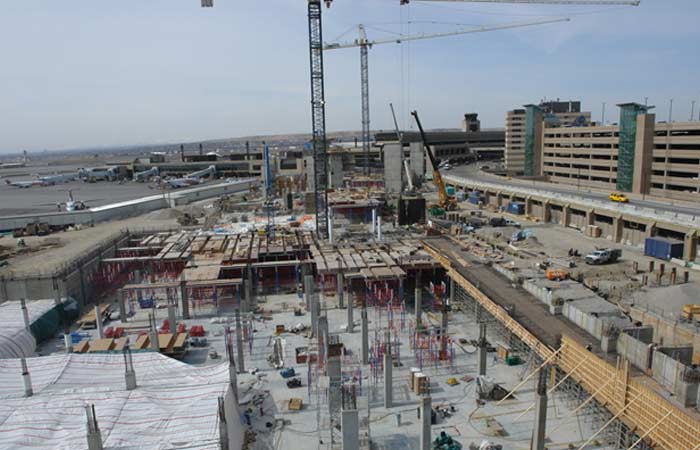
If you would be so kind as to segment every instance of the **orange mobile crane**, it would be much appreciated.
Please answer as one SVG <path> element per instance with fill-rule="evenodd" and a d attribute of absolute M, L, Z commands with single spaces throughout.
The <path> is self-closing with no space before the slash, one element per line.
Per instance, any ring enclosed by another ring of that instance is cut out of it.
<path fill-rule="evenodd" d="M 433 180 L 438 192 L 438 203 L 435 205 L 431 205 L 429 209 L 433 212 L 433 215 L 442 215 L 440 214 L 434 214 L 438 208 L 447 211 L 451 211 L 456 209 L 457 205 L 456 199 L 453 197 L 448 195 L 446 188 L 438 167 L 438 163 L 427 141 L 426 136 L 420 121 L 417 111 L 412 111 L 411 113 L 415 120 L 420 132 L 424 149 L 430 160 L 433 170 Z"/>

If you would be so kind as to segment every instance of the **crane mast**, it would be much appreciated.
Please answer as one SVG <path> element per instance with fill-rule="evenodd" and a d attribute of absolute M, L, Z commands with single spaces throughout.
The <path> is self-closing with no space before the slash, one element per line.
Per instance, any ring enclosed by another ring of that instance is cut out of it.
<path fill-rule="evenodd" d="M 308 0 L 308 17 L 309 39 L 311 98 L 312 120 L 312 146 L 315 208 L 316 216 L 316 231 L 319 238 L 325 240 L 328 236 L 328 214 L 327 210 L 328 188 L 327 149 L 325 122 L 325 105 L 323 61 L 322 10 L 321 0 Z M 326 0 L 326 5 L 330 6 L 331 0 Z"/>
<path fill-rule="evenodd" d="M 361 79 L 362 116 L 362 141 L 364 160 L 364 175 L 369 177 L 369 161 L 370 139 L 370 118 L 369 95 L 368 64 L 368 47 L 366 33 L 363 25 L 358 25 L 359 32 Z"/>

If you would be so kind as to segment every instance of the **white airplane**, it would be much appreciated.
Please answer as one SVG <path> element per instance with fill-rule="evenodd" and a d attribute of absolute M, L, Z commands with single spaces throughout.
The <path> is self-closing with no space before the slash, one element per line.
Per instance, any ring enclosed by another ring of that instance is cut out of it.
<path fill-rule="evenodd" d="M 70 174 L 62 174 L 50 175 L 37 178 L 43 182 L 49 185 L 54 185 L 58 183 L 63 183 L 73 181 L 78 178 L 78 173 L 74 173 Z"/>
<path fill-rule="evenodd" d="M 15 187 L 20 188 L 28 188 L 42 186 L 47 186 L 49 184 L 39 179 L 37 180 L 21 181 L 17 181 L 13 182 L 9 179 L 5 179 L 5 184 Z"/>
<path fill-rule="evenodd" d="M 79 211 L 87 209 L 86 205 L 83 201 L 75 200 L 72 194 L 72 190 L 69 190 L 69 200 L 65 204 L 65 208 L 67 212 L 75 211 Z"/>

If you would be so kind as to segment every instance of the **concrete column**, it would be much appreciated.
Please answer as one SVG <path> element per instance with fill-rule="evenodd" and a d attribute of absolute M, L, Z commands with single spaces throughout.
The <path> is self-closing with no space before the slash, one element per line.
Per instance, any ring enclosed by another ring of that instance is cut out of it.
<path fill-rule="evenodd" d="M 480 323 L 480 336 L 478 342 L 477 348 L 478 366 L 478 375 L 486 375 L 487 365 L 487 356 L 488 342 L 486 338 L 486 323 Z"/>
<path fill-rule="evenodd" d="M 238 373 L 244 373 L 245 369 L 243 349 L 242 326 L 240 312 L 240 308 L 237 308 L 235 311 L 236 338 L 237 363 L 238 369 Z"/>
<path fill-rule="evenodd" d="M 155 315 L 152 316 L 152 321 L 149 334 L 150 346 L 152 350 L 158 352 L 159 350 L 159 346 L 158 331 L 156 327 L 155 319 Z"/>
<path fill-rule="evenodd" d="M 233 345 L 229 334 L 227 340 L 226 347 L 227 355 L 229 363 L 228 365 L 229 379 L 230 386 L 232 390 L 234 396 L 234 400 L 236 407 L 238 404 L 238 395 L 237 372 L 236 365 L 234 360 Z"/>
<path fill-rule="evenodd" d="M 501 191 L 497 191 L 499 192 L 496 192 L 496 206 L 499 210 L 502 205 L 503 195 Z"/>
<path fill-rule="evenodd" d="M 384 370 L 384 408 L 391 408 L 393 405 L 393 377 L 392 373 L 393 367 L 393 362 L 391 352 L 391 345 L 389 332 L 387 333 L 386 342 L 386 351 L 383 356 Z"/>
<path fill-rule="evenodd" d="M 52 280 L 53 287 L 54 291 L 54 303 L 58 306 L 61 302 L 61 298 L 58 280 L 54 277 Z"/>
<path fill-rule="evenodd" d="M 595 214 L 593 209 L 589 209 L 591 210 L 586 210 L 586 225 L 594 225 L 595 223 Z"/>
<path fill-rule="evenodd" d="M 415 309 L 416 325 L 417 329 L 422 328 L 421 324 L 422 312 L 422 297 L 421 272 L 418 270 L 415 281 L 416 282 L 415 289 Z"/>
<path fill-rule="evenodd" d="M 225 411 L 225 401 L 223 396 L 218 396 L 219 436 L 219 448 L 223 450 L 229 449 L 229 438 L 227 424 L 227 419 Z"/>
<path fill-rule="evenodd" d="M 441 316 L 441 330 L 440 353 L 440 357 L 445 359 L 447 352 L 448 322 L 448 305 L 444 303 Z M 449 287 L 449 304 L 450 306 L 454 304 L 456 284 L 453 278 L 450 278 Z"/>
<path fill-rule="evenodd" d="M 332 213 L 333 211 L 331 207 L 327 207 L 327 223 L 328 241 L 330 245 L 334 245 L 333 236 L 333 227 L 334 229 L 333 220 L 333 215 Z"/>
<path fill-rule="evenodd" d="M 546 367 L 539 370 L 538 382 L 536 392 L 536 402 L 534 411 L 535 415 L 535 423 L 533 431 L 532 444 L 531 446 L 532 450 L 544 450 L 545 448 L 546 425 L 547 413 L 547 372 Z"/>
<path fill-rule="evenodd" d="M 25 397 L 29 397 L 33 396 L 33 389 L 31 379 L 26 362 L 26 358 L 21 358 L 21 362 L 22 376 L 24 387 L 24 393 Z"/>
<path fill-rule="evenodd" d="M 118 307 L 119 309 L 120 319 L 122 323 L 127 323 L 127 315 L 126 300 L 124 291 L 120 289 L 118 295 Z"/>
<path fill-rule="evenodd" d="M 243 311 L 250 311 L 254 310 L 253 299 L 254 292 L 253 275 L 252 268 L 249 264 L 246 269 L 245 290 L 245 304 L 243 307 Z"/>
<path fill-rule="evenodd" d="M 168 318 L 170 331 L 171 335 L 176 333 L 177 326 L 176 311 L 176 305 L 171 302 L 169 302 L 168 307 Z"/>
<path fill-rule="evenodd" d="M 324 316 L 320 316 L 318 319 L 317 330 L 318 346 L 319 350 L 322 350 L 322 355 L 324 359 L 328 360 L 328 345 L 329 331 L 328 318 Z"/>
<path fill-rule="evenodd" d="M 648 264 L 648 272 L 651 273 L 654 271 L 655 264 L 654 261 L 649 261 Z"/>
<path fill-rule="evenodd" d="M 656 233 L 656 225 L 657 223 L 652 221 L 646 224 L 646 230 L 645 237 L 654 237 Z"/>
<path fill-rule="evenodd" d="M 103 339 L 104 337 L 103 325 L 102 320 L 102 315 L 100 311 L 99 304 L 94 306 L 95 319 L 97 334 L 100 339 Z"/>
<path fill-rule="evenodd" d="M 336 274 L 337 286 L 337 293 L 339 308 L 343 308 L 344 306 L 344 288 L 345 286 L 344 275 L 342 271 L 339 271 L 337 275 Z"/>
<path fill-rule="evenodd" d="M 358 410 L 343 410 L 341 413 L 342 448 L 342 450 L 359 450 L 360 446 L 359 433 L 359 417 Z"/>
<path fill-rule="evenodd" d="M 26 306 L 26 302 L 24 298 L 20 299 L 20 303 L 23 319 L 23 321 L 25 329 L 29 330 L 31 325 L 30 322 L 29 317 L 28 310 Z"/>
<path fill-rule="evenodd" d="M 135 371 L 134 369 L 132 355 L 129 347 L 126 347 L 124 351 L 125 371 L 125 384 L 127 390 L 132 390 L 136 389 L 137 385 Z"/>
<path fill-rule="evenodd" d="M 564 227 L 568 227 L 570 224 L 570 219 L 571 217 L 570 206 L 567 204 L 563 206 L 562 211 L 561 225 Z"/>
<path fill-rule="evenodd" d="M 377 212 L 376 208 L 372 208 L 371 212 L 372 216 L 371 229 L 371 233 L 374 234 L 376 230 Z"/>
<path fill-rule="evenodd" d="M 382 229 L 381 216 L 378 216 L 377 219 L 377 241 L 381 242 L 382 240 Z"/>
<path fill-rule="evenodd" d="M 697 232 L 693 232 L 685 235 L 684 244 L 683 259 L 686 261 L 693 261 L 697 258 L 698 239 Z"/>
<path fill-rule="evenodd" d="M 354 301 L 352 291 L 349 291 L 347 307 L 347 322 L 346 331 L 351 334 L 354 330 L 354 319 L 353 315 Z"/>
<path fill-rule="evenodd" d="M 621 242 L 623 233 L 624 220 L 623 220 L 621 215 L 613 218 L 613 242 Z"/>
<path fill-rule="evenodd" d="M 85 405 L 87 417 L 87 438 L 88 450 L 103 450 L 103 446 L 101 434 L 96 417 L 95 408 L 93 403 L 89 405 Z"/>
<path fill-rule="evenodd" d="M 304 276 L 304 294 L 306 306 L 307 311 L 311 311 L 311 298 L 313 294 L 314 288 L 314 276 L 309 274 Z"/>
<path fill-rule="evenodd" d="M 541 219 L 543 223 L 548 223 L 550 219 L 551 209 L 550 202 L 545 200 L 542 204 L 542 212 Z"/>
<path fill-rule="evenodd" d="M 311 301 L 311 329 L 313 337 L 318 335 L 318 320 L 320 307 L 318 295 L 312 293 L 310 303 Z"/>
<path fill-rule="evenodd" d="M 364 365 L 368 364 L 369 343 L 368 342 L 368 321 L 367 312 L 366 308 L 363 308 L 361 314 L 361 329 L 362 337 L 361 350 L 362 364 Z"/>
<path fill-rule="evenodd" d="M 432 400 L 430 396 L 424 396 L 420 398 L 419 403 L 421 424 L 420 437 L 420 450 L 432 450 L 431 443 L 431 434 Z"/>
<path fill-rule="evenodd" d="M 69 328 L 64 329 L 64 341 L 65 349 L 66 353 L 71 353 L 73 352 L 72 339 Z"/>
<path fill-rule="evenodd" d="M 186 280 L 182 280 L 180 283 L 181 308 L 182 314 L 182 319 L 190 319 L 189 310 L 189 304 L 187 296 Z"/>
<path fill-rule="evenodd" d="M 527 196 L 525 199 L 525 215 L 531 216 L 532 214 L 532 210 L 533 202 L 530 196 Z"/>

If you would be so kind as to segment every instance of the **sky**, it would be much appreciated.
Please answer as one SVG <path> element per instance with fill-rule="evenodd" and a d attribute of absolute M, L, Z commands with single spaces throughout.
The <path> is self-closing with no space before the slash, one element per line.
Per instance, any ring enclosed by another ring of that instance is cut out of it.
<path fill-rule="evenodd" d="M 307 16 L 305 0 L 214 0 L 215 8 L 201 8 L 199 0 L 24 0 L 4 3 L 0 23 L 0 153 L 183 142 L 262 134 L 301 133 L 311 131 Z M 351 41 L 357 36 L 357 24 L 366 24 L 369 39 L 378 39 L 421 32 L 442 32 L 460 28 L 569 17 L 568 22 L 395 44 L 376 45 L 369 51 L 371 129 L 393 129 L 389 102 L 395 105 L 402 128 L 411 128 L 410 111 L 417 108 L 425 127 L 457 128 L 465 112 L 478 112 L 484 127 L 504 127 L 505 111 L 544 99 L 579 99 L 598 121 L 605 101 L 606 121 L 616 121 L 619 113 L 616 103 L 635 101 L 657 105 L 657 120 L 668 120 L 669 99 L 673 99 L 673 121 L 689 120 L 692 100 L 700 100 L 700 28 L 700 3 L 696 0 L 643 0 L 639 7 L 466 4 L 416 0 L 401 8 L 398 0 L 335 0 L 331 8 L 323 10 L 324 42 Z M 361 128 L 359 48 L 325 51 L 326 114 L 328 131 L 353 130 Z"/>

